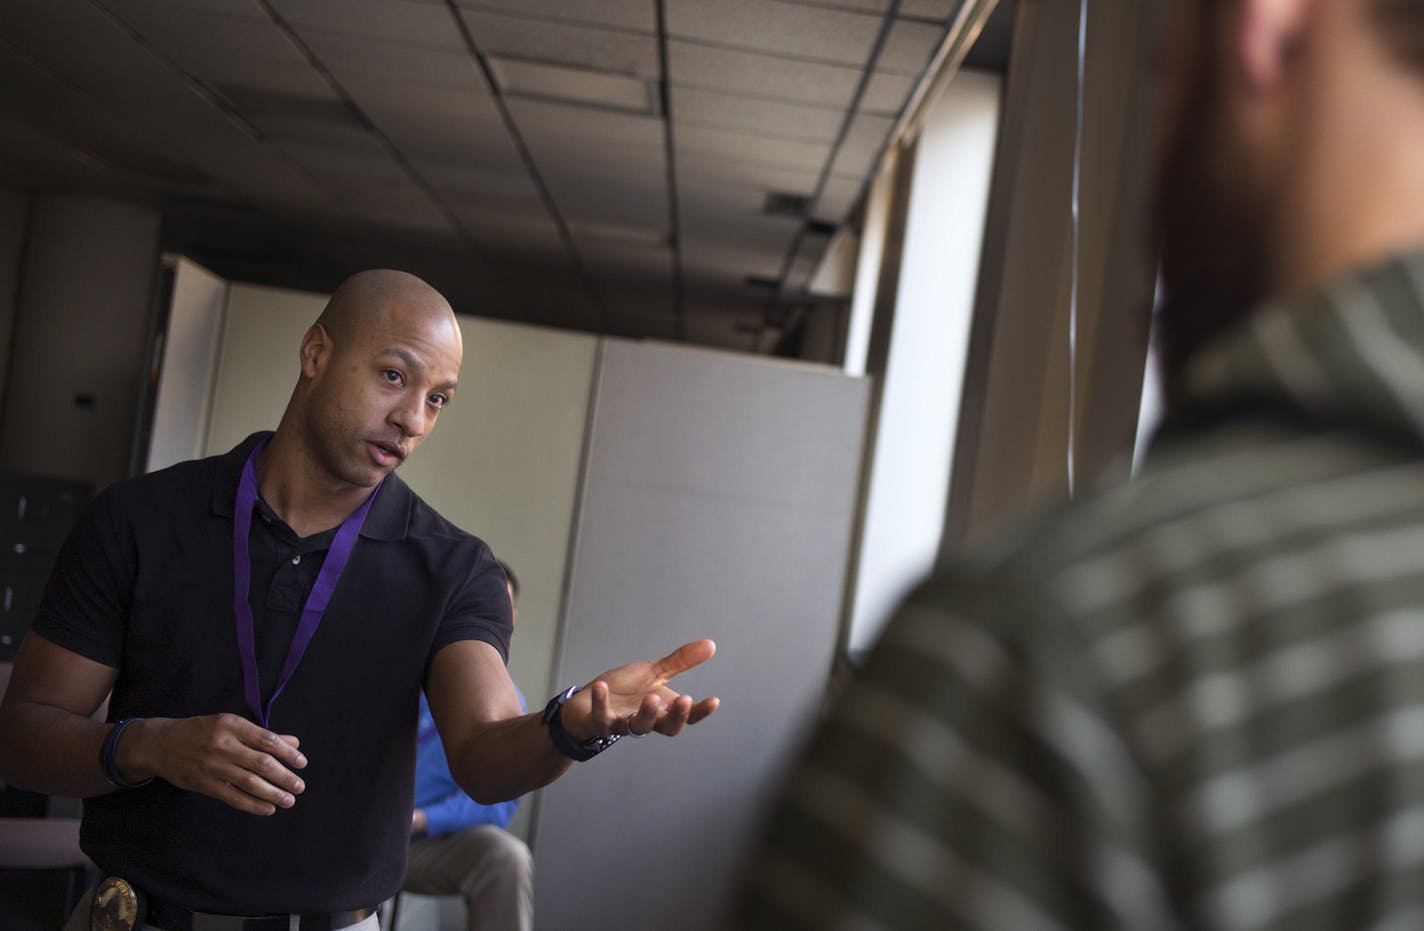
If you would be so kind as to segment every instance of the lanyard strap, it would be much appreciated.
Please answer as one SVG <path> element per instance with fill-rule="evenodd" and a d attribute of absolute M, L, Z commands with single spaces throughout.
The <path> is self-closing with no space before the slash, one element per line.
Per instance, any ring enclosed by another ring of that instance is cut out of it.
<path fill-rule="evenodd" d="M 258 495 L 256 460 L 266 444 L 265 439 L 253 449 L 244 466 L 236 496 L 233 538 L 234 568 L 234 607 L 245 697 L 255 721 L 268 728 L 271 706 L 290 679 L 321 622 L 338 580 L 350 557 L 361 529 L 379 490 L 379 485 L 359 508 L 342 522 L 303 609 L 275 689 L 264 706 L 261 700 L 256 654 L 254 622 L 250 601 L 251 567 L 249 541 L 253 513 Z"/>

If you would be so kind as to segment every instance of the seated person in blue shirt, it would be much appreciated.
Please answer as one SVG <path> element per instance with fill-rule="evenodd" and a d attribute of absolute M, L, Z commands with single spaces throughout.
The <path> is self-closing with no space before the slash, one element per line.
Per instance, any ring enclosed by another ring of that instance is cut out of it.
<path fill-rule="evenodd" d="M 487 805 L 473 801 L 454 781 L 427 700 L 421 694 L 412 834 L 404 890 L 418 894 L 461 895 L 465 899 L 468 931 L 532 931 L 532 858 L 526 843 L 505 830 L 516 812 L 518 799 Z M 505 573 L 513 617 L 517 618 L 518 580 L 506 563 L 499 562 Z M 525 701 L 516 687 L 521 709 Z"/>

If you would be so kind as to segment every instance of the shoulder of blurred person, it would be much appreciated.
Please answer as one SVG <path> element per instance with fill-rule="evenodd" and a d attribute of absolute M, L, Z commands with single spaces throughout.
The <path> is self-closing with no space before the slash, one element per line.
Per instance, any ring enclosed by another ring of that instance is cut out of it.
<path fill-rule="evenodd" d="M 1399 882 L 1413 862 L 1400 844 L 1424 802 L 1414 750 L 1384 739 L 1424 715 L 1424 424 L 1424 63 L 1424 4 L 1390 1 L 1178 0 L 1169 14 L 1159 188 L 1165 239 L 1163 344 L 1170 394 L 1169 415 L 1140 478 L 1096 489 L 957 555 L 904 603 L 793 774 L 754 866 L 742 927 L 834 927 L 852 920 L 882 927 L 1262 927 L 1311 919 L 1323 927 L 1354 927 L 1421 912 L 1417 887 Z"/>

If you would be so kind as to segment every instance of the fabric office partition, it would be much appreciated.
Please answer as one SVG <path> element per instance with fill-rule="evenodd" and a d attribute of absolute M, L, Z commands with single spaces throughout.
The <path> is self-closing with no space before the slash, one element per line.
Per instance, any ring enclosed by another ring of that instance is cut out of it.
<path fill-rule="evenodd" d="M 822 696 L 836 638 L 861 450 L 868 384 L 830 369 L 657 345 L 604 340 L 596 388 L 556 685 L 583 683 L 615 663 L 659 655 L 693 637 L 712 636 L 720 647 L 715 660 L 679 681 L 683 689 L 724 699 L 719 713 L 678 739 L 625 740 L 543 791 L 535 817 L 536 921 L 538 928 L 652 929 L 713 927 L 736 881 L 743 851 L 785 763 L 802 741 Z"/>

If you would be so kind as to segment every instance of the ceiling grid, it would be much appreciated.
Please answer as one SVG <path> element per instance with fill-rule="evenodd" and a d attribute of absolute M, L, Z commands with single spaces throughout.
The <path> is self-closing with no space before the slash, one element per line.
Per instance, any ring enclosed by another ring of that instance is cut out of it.
<path fill-rule="evenodd" d="M 8 0 L 0 53 L 0 127 L 7 136 L 0 163 L 11 183 L 36 189 L 71 187 L 156 200 L 165 206 L 165 242 L 215 269 L 277 284 L 325 289 L 363 264 L 396 265 L 425 275 L 466 312 L 597 331 L 746 348 L 745 327 L 763 322 L 767 308 L 796 298 L 825 246 L 827 232 L 848 219 L 876 159 L 961 0 Z"/>

